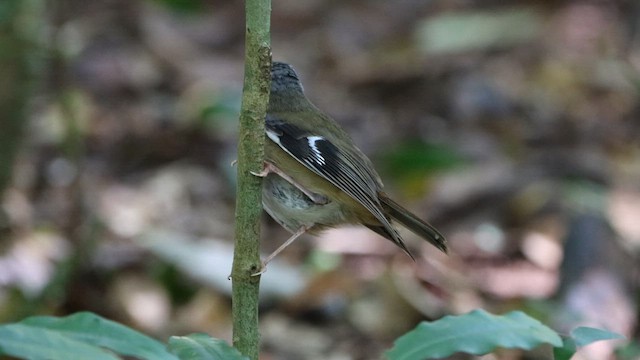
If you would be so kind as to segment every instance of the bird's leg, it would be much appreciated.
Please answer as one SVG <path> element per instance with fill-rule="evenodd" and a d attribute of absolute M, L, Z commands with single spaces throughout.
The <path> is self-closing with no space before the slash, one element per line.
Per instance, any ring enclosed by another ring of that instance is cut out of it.
<path fill-rule="evenodd" d="M 293 243 L 296 239 L 312 227 L 302 226 L 293 234 L 280 246 L 262 261 L 261 267 L 258 272 L 252 274 L 252 276 L 256 276 L 260 275 L 266 271 L 266 267 L 268 263 L 287 247 Z"/>
<path fill-rule="evenodd" d="M 316 204 L 321 205 L 326 205 L 329 201 L 327 197 L 320 194 L 314 193 L 310 191 L 304 187 L 296 181 L 273 164 L 269 162 L 265 161 L 264 166 L 262 171 L 258 173 L 254 172 L 250 174 L 261 177 L 265 177 L 269 174 L 272 173 L 276 174 L 285 180 L 293 185 L 305 194 L 310 199 Z"/>

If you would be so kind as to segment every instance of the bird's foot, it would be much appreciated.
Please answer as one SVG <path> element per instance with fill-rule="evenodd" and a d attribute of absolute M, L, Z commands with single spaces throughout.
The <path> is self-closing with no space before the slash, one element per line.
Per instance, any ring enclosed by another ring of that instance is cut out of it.
<path fill-rule="evenodd" d="M 267 263 L 263 262 L 261 262 L 260 268 L 255 272 L 251 274 L 252 278 L 254 276 L 259 276 L 266 272 L 267 270 Z"/>
<path fill-rule="evenodd" d="M 258 172 L 251 172 L 252 175 L 261 177 L 265 177 L 271 173 L 276 174 L 285 180 L 293 185 L 305 194 L 313 202 L 318 205 L 325 205 L 329 203 L 329 199 L 325 196 L 321 194 L 315 193 L 307 189 L 272 163 L 265 161 L 262 171 Z"/>
<path fill-rule="evenodd" d="M 265 177 L 271 173 L 279 174 L 279 175 L 283 172 L 273 164 L 267 161 L 265 161 L 263 165 L 263 169 L 259 172 L 257 172 L 251 171 L 250 173 L 255 176 L 261 177 Z"/>

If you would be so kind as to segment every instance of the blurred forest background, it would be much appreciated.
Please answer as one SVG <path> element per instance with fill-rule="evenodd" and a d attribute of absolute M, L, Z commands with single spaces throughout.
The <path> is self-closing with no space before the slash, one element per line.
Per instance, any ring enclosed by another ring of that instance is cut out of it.
<path fill-rule="evenodd" d="M 262 278 L 263 306 L 261 316 L 263 359 L 376 359 L 397 337 L 421 321 L 481 308 L 497 314 L 519 308 L 564 333 L 578 325 L 596 326 L 624 334 L 630 341 L 597 343 L 581 351 L 580 359 L 640 359 L 639 320 L 640 292 L 640 2 L 633 0 L 584 1 L 365 0 L 273 0 L 273 58 L 295 66 L 313 103 L 340 122 L 375 163 L 391 195 L 442 230 L 451 245 L 448 257 L 404 231 L 418 261 L 414 263 L 390 243 L 364 228 L 343 228 L 297 242 L 272 263 Z M 1 0 L 0 13 L 0 322 L 14 321 L 33 314 L 63 315 L 87 309 L 160 338 L 199 331 L 230 339 L 230 272 L 232 259 L 236 133 L 243 74 L 244 12 L 241 0 Z M 262 249 L 268 254 L 289 235 L 265 216 Z M 537 352 L 500 351 L 482 359 L 544 359 L 544 349 Z"/>

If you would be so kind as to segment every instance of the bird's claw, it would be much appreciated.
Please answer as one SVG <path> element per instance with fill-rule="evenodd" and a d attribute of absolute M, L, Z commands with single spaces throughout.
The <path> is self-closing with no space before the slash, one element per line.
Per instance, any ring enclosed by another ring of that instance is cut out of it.
<path fill-rule="evenodd" d="M 252 278 L 254 276 L 259 276 L 266 272 L 267 270 L 266 263 L 262 262 L 261 261 L 261 265 L 259 271 L 256 272 L 251 274 Z"/>
<path fill-rule="evenodd" d="M 251 174 L 255 176 L 262 177 L 268 176 L 267 175 L 271 172 L 267 170 L 269 169 L 263 169 L 262 171 L 258 172 L 250 171 Z"/>

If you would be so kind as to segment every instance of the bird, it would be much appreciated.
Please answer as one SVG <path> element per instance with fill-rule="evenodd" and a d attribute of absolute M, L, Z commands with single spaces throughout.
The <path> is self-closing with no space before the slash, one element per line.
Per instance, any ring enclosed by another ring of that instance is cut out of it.
<path fill-rule="evenodd" d="M 270 261 L 303 234 L 317 234 L 327 229 L 349 224 L 361 224 L 394 243 L 415 261 L 397 230 L 391 223 L 395 220 L 442 251 L 447 252 L 446 238 L 434 227 L 394 201 L 383 190 L 383 184 L 372 163 L 337 122 L 317 108 L 306 96 L 298 75 L 290 64 L 273 61 L 271 68 L 271 81 L 269 102 L 265 120 L 266 137 L 264 151 L 264 165 L 262 171 L 251 174 L 263 177 L 262 206 L 273 219 L 292 234 L 284 243 L 263 260 L 261 270 L 254 275 L 262 274 Z"/>

